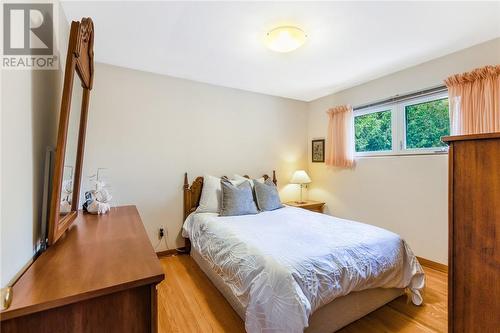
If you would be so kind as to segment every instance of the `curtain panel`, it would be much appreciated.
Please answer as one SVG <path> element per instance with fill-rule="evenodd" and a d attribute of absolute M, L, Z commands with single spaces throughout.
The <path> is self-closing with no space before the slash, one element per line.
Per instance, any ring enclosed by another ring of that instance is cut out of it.
<path fill-rule="evenodd" d="M 487 133 L 492 132 L 500 132 L 500 65 L 479 68 L 469 72 L 454 75 L 446 79 L 445 82 L 449 92 L 450 110 L 450 129 L 451 135 L 457 135 Z"/>
<path fill-rule="evenodd" d="M 354 164 L 354 118 L 352 106 L 347 105 L 342 105 L 329 109 L 327 112 L 329 120 L 327 138 L 325 162 L 329 166 L 333 166 L 345 168 L 351 168 Z"/>

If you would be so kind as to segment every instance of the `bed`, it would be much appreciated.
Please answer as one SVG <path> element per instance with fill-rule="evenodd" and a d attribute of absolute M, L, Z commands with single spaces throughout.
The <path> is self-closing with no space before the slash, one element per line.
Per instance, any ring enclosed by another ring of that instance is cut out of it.
<path fill-rule="evenodd" d="M 184 197 L 185 222 L 182 231 L 183 237 L 189 240 L 187 246 L 192 257 L 244 321 L 247 332 L 333 332 L 354 321 L 401 295 L 406 291 L 413 303 L 417 305 L 422 303 L 421 291 L 425 280 L 423 270 L 406 242 L 396 234 L 374 226 L 338 218 L 293 207 L 287 207 L 254 215 L 232 216 L 220 216 L 214 213 L 197 213 L 196 209 L 203 185 L 203 177 L 198 177 L 190 187 L 185 174 Z M 272 181 L 276 183 L 275 172 Z"/>

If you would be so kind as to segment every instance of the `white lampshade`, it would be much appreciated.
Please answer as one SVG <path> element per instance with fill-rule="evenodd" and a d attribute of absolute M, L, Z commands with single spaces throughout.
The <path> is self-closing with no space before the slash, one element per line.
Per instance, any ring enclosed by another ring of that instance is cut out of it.
<path fill-rule="evenodd" d="M 306 171 L 302 170 L 299 170 L 295 171 L 290 181 L 290 183 L 295 184 L 304 184 L 311 183 L 311 180 Z"/>

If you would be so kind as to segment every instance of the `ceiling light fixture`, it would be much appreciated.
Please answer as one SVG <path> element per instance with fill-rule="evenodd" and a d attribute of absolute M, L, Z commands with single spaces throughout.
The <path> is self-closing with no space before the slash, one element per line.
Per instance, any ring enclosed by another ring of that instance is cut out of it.
<path fill-rule="evenodd" d="M 281 26 L 272 30 L 267 33 L 266 43 L 268 48 L 276 52 L 286 53 L 294 50 L 298 48 L 304 44 L 306 40 L 307 36 L 304 31 L 297 27 L 291 26 Z"/>

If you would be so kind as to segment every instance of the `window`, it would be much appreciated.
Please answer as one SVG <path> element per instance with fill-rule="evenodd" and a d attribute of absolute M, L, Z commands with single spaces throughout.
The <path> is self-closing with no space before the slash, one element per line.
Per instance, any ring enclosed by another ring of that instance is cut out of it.
<path fill-rule="evenodd" d="M 361 152 L 388 151 L 392 150 L 392 131 L 391 110 L 383 110 L 385 111 L 380 111 L 357 116 L 354 120 L 355 126 L 355 152 Z"/>
<path fill-rule="evenodd" d="M 450 124 L 449 126 L 448 103 L 448 97 L 431 101 L 408 105 L 405 106 L 405 140 L 407 149 L 415 149 L 441 147 L 447 146 L 441 141 L 441 137 L 449 134 Z"/>
<path fill-rule="evenodd" d="M 379 107 L 367 108 L 355 111 L 354 115 L 355 151 L 357 156 L 387 155 L 432 153 L 445 151 L 446 145 L 441 141 L 441 137 L 449 134 L 449 127 L 448 98 L 446 93 L 439 93 L 423 97 L 415 98 Z"/>

